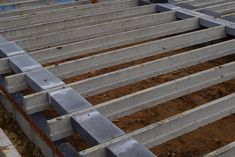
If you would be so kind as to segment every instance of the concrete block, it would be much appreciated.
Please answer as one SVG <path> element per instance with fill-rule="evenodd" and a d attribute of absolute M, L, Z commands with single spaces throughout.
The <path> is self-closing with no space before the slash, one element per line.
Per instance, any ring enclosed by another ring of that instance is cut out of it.
<path fill-rule="evenodd" d="M 0 46 L 0 57 L 8 57 L 16 55 L 25 53 L 25 51 L 19 46 L 15 43 L 13 42 L 7 42 L 5 43 L 1 43 Z"/>
<path fill-rule="evenodd" d="M 235 17 L 229 16 L 225 16 L 227 17 L 222 17 L 222 19 L 232 22 L 235 22 Z"/>
<path fill-rule="evenodd" d="M 145 148 L 143 144 L 139 143 L 138 141 L 133 138 L 129 138 L 122 141 L 118 142 L 114 144 L 112 144 L 106 148 L 106 156 L 109 157 L 156 157 L 153 153 L 146 148 Z"/>
<path fill-rule="evenodd" d="M 199 21 L 200 25 L 206 27 L 211 28 L 209 27 L 213 27 L 220 26 L 222 24 L 220 23 L 219 22 L 212 19 L 208 19 L 202 18 L 204 19 L 200 18 Z"/>
<path fill-rule="evenodd" d="M 63 89 L 54 91 L 48 93 L 49 101 L 49 102 L 58 113 L 62 115 L 71 113 L 87 108 L 92 106 L 86 99 L 81 96 L 78 92 L 71 88 L 67 88 Z"/>
<path fill-rule="evenodd" d="M 119 136 L 124 135 L 124 132 L 119 128 L 115 125 L 109 120 L 100 113 L 97 111 L 93 109 L 90 110 L 85 112 L 79 115 L 73 116 L 72 119 L 72 126 L 74 131 L 78 133 L 84 138 L 92 145 L 96 145 L 110 140 L 114 138 Z"/>
<path fill-rule="evenodd" d="M 26 72 L 28 71 L 35 70 L 41 68 L 42 68 L 41 63 L 40 65 L 37 61 L 27 54 L 23 54 L 21 55 L 13 56 L 9 58 L 9 64 L 12 70 L 16 73 Z"/>
<path fill-rule="evenodd" d="M 57 77 L 47 70 L 45 69 L 37 69 L 39 70 L 35 70 L 28 72 L 26 72 L 26 79 L 27 85 L 37 92 L 38 92 L 50 89 L 61 86 L 65 85 L 63 84 L 66 84 Z"/>

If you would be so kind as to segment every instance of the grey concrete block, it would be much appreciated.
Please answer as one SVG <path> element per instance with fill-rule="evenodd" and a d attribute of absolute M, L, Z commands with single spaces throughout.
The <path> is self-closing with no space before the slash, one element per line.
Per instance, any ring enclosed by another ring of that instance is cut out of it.
<path fill-rule="evenodd" d="M 94 145 L 102 143 L 110 140 L 114 138 L 119 136 L 124 135 L 124 132 L 119 128 L 115 125 L 109 120 L 97 111 L 93 109 L 90 110 L 85 112 L 79 115 L 72 117 L 72 124 L 73 130 L 81 135 L 81 137 L 85 138 L 91 145 Z"/>
<path fill-rule="evenodd" d="M 9 58 L 9 64 L 12 70 L 17 73 L 25 72 L 38 69 L 43 67 L 41 66 L 42 65 L 37 62 L 37 61 L 27 54 L 23 54 L 21 55 L 13 56 Z"/>
<path fill-rule="evenodd" d="M 25 53 L 25 51 L 19 46 L 15 43 L 13 42 L 7 42 L 5 43 L 1 43 L 0 46 L 0 57 L 8 57 L 16 55 Z"/>
<path fill-rule="evenodd" d="M 214 20 L 210 19 L 204 19 L 200 18 L 199 21 L 200 25 L 206 27 L 211 28 L 209 27 L 214 27 L 219 26 L 222 24 Z"/>
<path fill-rule="evenodd" d="M 106 148 L 106 156 L 109 157 L 156 157 L 153 153 L 146 148 L 145 149 L 144 145 L 143 145 L 133 138 L 129 138 L 122 141 L 118 142 L 114 144 L 112 144 Z"/>
<path fill-rule="evenodd" d="M 235 22 L 235 17 L 231 16 L 225 16 L 227 17 L 222 17 L 222 19 L 232 22 Z"/>
<path fill-rule="evenodd" d="M 67 88 L 63 89 L 54 91 L 48 93 L 49 101 L 49 102 L 53 107 L 56 111 L 62 115 L 75 112 L 92 106 L 86 99 L 81 96 L 78 92 L 71 88 Z"/>
<path fill-rule="evenodd" d="M 26 79 L 27 85 L 37 92 L 38 92 L 50 89 L 61 86 L 65 85 L 63 84 L 66 84 L 57 77 L 47 70 L 45 69 L 37 69 L 39 70 L 35 70 L 28 72 L 26 72 Z"/>

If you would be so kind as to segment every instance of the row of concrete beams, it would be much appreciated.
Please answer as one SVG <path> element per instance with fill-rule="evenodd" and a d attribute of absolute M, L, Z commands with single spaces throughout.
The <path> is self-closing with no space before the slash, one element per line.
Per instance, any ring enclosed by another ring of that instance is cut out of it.
<path fill-rule="evenodd" d="M 235 108 L 234 104 L 235 98 L 235 94 L 230 95 L 216 100 L 188 111 L 184 112 L 180 114 L 150 125 L 127 134 L 123 136 L 112 140 L 102 144 L 80 152 L 80 156 L 87 157 L 105 157 L 105 148 L 107 145 L 114 144 L 114 145 L 120 141 L 133 137 L 144 144 L 148 148 L 156 146 L 173 139 L 208 124 L 235 113 Z"/>
<path fill-rule="evenodd" d="M 134 93 L 112 100 L 96 105 L 95 104 L 95 108 L 110 119 L 113 120 L 141 110 L 147 108 L 154 106 L 158 104 L 166 102 L 174 99 L 194 92 L 229 80 L 235 78 L 234 68 L 235 62 L 233 62 L 228 64 L 201 72 L 187 76 L 147 89 Z M 48 121 L 50 128 L 51 137 L 55 140 L 66 137 L 72 134 L 73 132 L 70 122 L 70 118 L 75 115 L 79 115 L 80 113 L 79 111 L 78 113 L 72 114 L 65 116 L 59 118 L 59 120 L 55 118 L 55 119 Z"/>
<path fill-rule="evenodd" d="M 184 31 L 191 30 L 198 28 L 197 22 L 196 18 L 191 20 L 185 20 L 184 27 L 180 30 L 180 22 L 174 22 L 172 23 L 143 28 L 138 29 L 125 32 L 118 33 L 114 35 L 109 35 L 102 37 L 91 39 L 69 44 L 70 45 L 61 46 L 61 49 L 55 48 L 51 48 L 30 53 L 32 57 L 41 63 L 46 63 L 54 61 L 65 58 L 76 56 L 80 54 L 85 54 L 92 51 L 98 51 L 105 48 L 110 48 L 113 46 L 119 46 L 125 43 L 129 43 L 136 42 L 141 39 L 149 39 L 156 36 L 159 37 L 165 35 L 169 35 L 175 32 L 179 33 Z M 167 21 L 173 21 L 174 17 L 173 13 L 165 13 L 157 15 L 153 22 L 161 24 Z M 6 72 L 10 70 L 5 63 L 7 62 L 7 58 L 1 60 L 1 64 L 0 68 L 1 74 Z M 104 25 L 99 27 L 101 35 L 107 34 L 107 31 L 118 32 L 114 29 L 110 28 L 106 30 L 102 29 L 106 26 Z M 139 26 L 139 21 L 143 18 L 138 18 L 138 20 L 130 20 L 130 23 L 135 26 Z M 108 26 L 113 26 L 117 24 L 120 26 L 128 21 L 123 19 L 121 22 L 114 22 Z M 91 30 L 96 27 L 92 27 L 88 29 L 81 29 L 80 33 L 81 32 L 87 30 Z M 123 26 L 123 32 L 126 28 L 129 30 L 128 25 L 125 26 L 127 27 Z M 173 27 L 173 25 L 177 25 L 178 30 Z M 83 35 L 89 35 L 88 31 Z M 169 28 L 169 31 L 163 28 Z M 149 20 L 153 20 L 153 18 L 149 18 Z M 136 35 L 139 36 L 135 39 Z M 102 43 L 100 47 L 100 43 Z M 159 21 L 156 20 L 159 19 Z"/>
<path fill-rule="evenodd" d="M 50 24 L 54 24 L 51 27 L 49 22 L 49 24 L 37 25 L 36 27 L 32 26 L 28 26 L 24 28 L 20 28 L 17 30 L 11 30 L 3 32 L 2 33 L 4 36 L 10 39 L 18 39 L 28 35 L 37 35 L 43 31 L 45 31 L 45 33 L 49 33 L 58 30 L 62 30 L 60 29 L 64 28 L 69 25 L 69 28 L 75 30 L 66 31 L 56 34 L 56 33 L 46 36 L 40 36 L 45 40 L 49 40 L 49 36 L 54 37 L 54 39 L 58 38 L 63 35 L 63 36 L 67 36 L 70 31 L 71 35 L 73 31 L 74 35 L 78 29 L 75 29 L 74 28 L 79 26 L 79 23 L 82 24 L 77 20 L 81 21 L 81 19 L 90 18 L 91 18 L 92 22 L 86 22 L 87 24 L 97 22 L 96 18 L 101 19 L 97 17 L 105 17 L 105 18 L 104 21 L 107 20 L 118 18 L 118 16 L 116 15 L 108 15 L 112 12 L 110 12 L 105 16 L 103 15 L 105 14 L 99 15 L 101 14 L 87 16 L 82 18 L 83 17 L 78 18 L 74 19 L 71 20 L 73 21 L 68 20 L 67 22 L 61 21 L 58 22 L 60 23 L 54 22 Z M 124 14 L 123 12 L 122 14 L 123 10 L 118 13 L 122 17 L 128 17 L 128 13 L 130 16 L 144 14 L 148 13 L 146 9 L 149 9 L 149 13 L 154 12 L 153 6 L 147 6 L 149 7 L 144 7 L 138 11 L 138 10 L 133 8 L 133 10 L 128 11 L 126 10 Z M 25 40 L 17 40 L 16 42 L 22 47 L 26 50 L 28 51 L 33 49 L 29 47 L 29 50 L 27 47 L 27 39 Z M 38 41 L 38 38 L 30 38 L 30 41 Z M 54 46 L 51 44 L 49 45 L 45 45 L 44 47 L 49 46 Z M 70 37 L 67 37 L 65 41 L 71 41 L 67 39 Z M 34 43 L 30 42 L 32 43 L 28 43 L 28 45 L 32 45 Z M 10 22 L 4 22 L 4 24 L 5 24 Z M 43 47 L 37 47 L 39 48 L 43 48 Z M 118 12 L 114 13 L 117 14 L 117 13 Z M 18 21 L 17 24 L 19 24 Z M 56 40 L 55 43 L 57 43 Z M 61 44 L 65 44 L 65 42 L 64 43 Z M 73 37 L 72 35 L 71 38 Z"/>
<path fill-rule="evenodd" d="M 122 1 L 118 0 L 114 2 L 110 1 L 101 3 L 86 5 L 80 5 L 79 3 L 77 7 L 71 7 L 53 10 L 46 11 L 44 12 L 40 12 L 34 15 L 26 15 L 17 17 L 13 17 L 0 19 L 0 29 L 11 28 L 29 25 L 30 24 L 35 24 L 39 23 L 50 22 L 55 20 L 59 20 L 69 18 L 71 18 L 76 16 L 87 15 L 92 13 L 96 13 L 104 11 L 110 11 L 114 8 L 116 7 L 116 9 L 128 7 L 133 6 L 137 6 L 136 1 L 134 0 L 128 0 Z"/>
<path fill-rule="evenodd" d="M 21 156 L 18 152 L 14 146 L 5 134 L 1 128 L 0 129 L 0 156 L 3 157 L 21 157 Z"/>
<path fill-rule="evenodd" d="M 85 108 L 89 108 L 89 111 L 88 111 L 82 115 L 74 116 L 73 119 L 73 124 L 74 130 L 78 133 L 88 142 L 92 145 L 100 144 L 110 140 L 114 138 L 125 134 L 123 131 L 92 107 L 90 103 L 84 99 L 75 91 L 71 88 L 64 88 L 63 90 L 59 90 L 49 93 L 49 102 L 61 115 L 66 114 L 70 114 L 74 112 Z M 26 76 L 26 81 L 29 87 L 30 87 L 36 92 L 48 90 L 56 87 L 63 86 L 64 82 L 45 69 L 31 57 L 24 52 L 18 45 L 12 45 L 3 44 L 1 48 L 1 56 L 9 57 L 9 63 L 12 70 L 16 73 L 24 73 Z M 107 148 L 107 156 L 114 157 L 121 157 L 127 156 L 134 157 L 139 155 L 149 157 L 154 157 L 155 155 L 147 149 L 140 143 L 131 137 L 130 139 L 126 141 L 126 145 L 130 149 L 121 150 L 117 149 L 116 146 L 111 146 Z"/>
<path fill-rule="evenodd" d="M 115 65 L 123 63 L 127 61 L 131 61 L 154 55 L 161 54 L 170 51 L 203 43 L 219 39 L 226 37 L 226 34 L 224 33 L 224 29 L 222 26 L 208 29 L 185 34 L 176 36 L 169 38 L 142 44 L 136 46 L 118 50 L 107 52 L 109 53 L 100 54 L 80 59 L 66 63 L 61 64 L 66 68 L 61 68 L 57 69 L 55 65 L 55 70 L 50 70 L 50 68 L 47 69 L 61 78 L 66 78 L 69 76 L 73 76 L 95 70 Z M 25 74 L 16 74 L 18 75 L 13 75 L 5 77 L 5 86 L 9 92 L 15 92 L 27 88 L 27 85 L 25 83 Z M 79 91 L 84 93 L 84 91 Z M 197 38 L 194 37 L 197 36 Z M 170 62 L 170 57 L 169 60 Z"/>
<path fill-rule="evenodd" d="M 176 36 L 171 38 L 168 38 L 157 41 L 150 42 L 127 48 L 109 52 L 104 54 L 100 54 L 96 55 L 98 57 L 102 59 L 105 55 L 107 59 L 107 57 L 115 54 L 119 58 L 114 58 L 111 60 L 104 61 L 104 63 L 112 61 L 112 63 L 109 63 L 109 66 L 113 65 L 118 64 L 117 62 L 113 62 L 112 60 L 121 60 L 123 61 L 121 63 L 128 59 L 132 58 L 131 60 L 138 59 L 152 55 L 166 52 L 172 49 L 172 50 L 185 47 L 186 46 L 190 46 L 201 43 L 214 40 L 225 37 L 226 35 L 224 31 L 224 27 L 219 26 L 217 27 L 206 30 L 198 31 L 181 35 Z M 98 68 L 89 69 L 85 66 L 81 66 L 87 70 L 83 71 L 78 69 L 74 70 L 74 66 L 79 64 L 84 65 L 88 62 L 79 62 L 86 59 L 79 59 L 77 60 L 61 64 L 57 66 L 48 67 L 49 70 L 57 75 L 62 78 L 64 78 L 76 75 L 85 72 L 89 70 L 94 70 Z M 26 88 L 26 87 L 22 80 L 24 80 L 24 74 L 20 74 L 18 75 L 14 75 L 6 77 L 6 81 L 7 89 L 11 92 L 15 92 Z M 7 64 L 7 59 L 2 59 L 1 61 L 3 72 L 8 70 L 9 68 Z M 186 39 L 184 45 L 179 42 L 180 38 Z M 198 38 L 202 38 L 202 40 L 199 40 L 191 35 L 197 35 L 198 33 Z M 81 43 L 88 49 L 86 41 Z M 136 54 L 136 50 L 141 55 L 136 55 L 133 57 L 133 53 Z M 87 57 L 88 61 L 94 59 L 94 57 Z M 63 54 L 69 56 L 67 57 L 72 57 L 73 54 Z M 121 37 L 125 39 L 126 35 L 121 34 Z M 195 24 L 195 26 L 190 25 L 192 29 L 193 26 L 195 28 L 199 25 Z M 175 42 L 172 46 L 167 43 Z M 106 39 L 112 39 L 109 37 L 102 41 L 109 41 Z M 18 82 L 13 83 L 16 77 Z M 108 66 L 104 64 L 100 68 Z M 139 51 L 141 50 L 146 51 L 150 53 Z M 109 46 L 113 43 L 108 42 Z M 167 34 L 161 32 L 158 34 Z M 72 73 L 67 70 L 73 70 Z M 21 84 L 17 84 L 20 80 Z M 160 48 L 159 44 L 163 45 Z M 123 58 L 127 58 L 124 61 Z M 115 39 L 120 39 L 120 35 L 119 38 Z M 186 28 L 186 30 L 190 30 L 188 29 Z M 156 51 L 152 51 L 156 49 Z M 116 53 L 121 52 L 123 53 Z M 162 35 L 157 35 L 160 36 Z M 49 52 L 48 55 L 49 57 Z"/>
<path fill-rule="evenodd" d="M 43 12 L 52 10 L 56 11 L 55 10 L 67 8 L 74 6 L 84 5 L 86 4 L 90 4 L 90 0 L 81 0 L 79 1 L 75 1 L 71 3 L 62 4 L 58 3 L 53 3 L 53 4 L 33 6 L 28 8 L 16 9 L 12 11 L 2 12 L 0 12 L 0 17 L 1 19 L 6 18 L 12 18 L 19 17 L 23 15 L 32 15 L 36 14 L 40 12 Z M 14 8 L 16 8 L 15 5 Z"/>
<path fill-rule="evenodd" d="M 176 70 L 194 65 L 210 60 L 225 56 L 234 53 L 234 49 L 233 46 L 235 42 L 234 40 L 225 42 L 211 46 L 206 47 L 183 53 L 179 55 L 174 55 L 170 57 L 166 57 L 158 60 L 124 69 L 92 78 L 81 81 L 75 82 L 76 83 L 67 84 L 66 87 L 72 87 L 82 95 L 85 96 L 90 96 L 129 84 L 146 79 L 163 74 Z M 34 113 L 48 108 L 47 95 L 48 91 L 29 95 L 23 97 L 22 103 L 24 104 L 24 108 L 27 113 Z M 155 68 L 157 65 L 158 69 Z"/>
<path fill-rule="evenodd" d="M 40 1 L 36 0 L 22 0 L 24 1 L 10 2 L 5 2 L 5 3 L 1 1 L 0 8 L 0 13 L 3 12 L 8 12 L 20 9 L 26 8 L 37 5 L 40 5 Z"/>
<path fill-rule="evenodd" d="M 70 6 L 70 7 L 74 5 L 75 6 L 78 4 L 87 4 L 94 3 L 94 1 L 92 0 L 80 0 L 79 2 L 75 0 L 63 0 L 65 1 L 57 0 L 23 0 L 25 1 L 7 2 L 1 2 L 0 12 L 1 18 L 6 17 L 15 16 L 19 16 L 23 14 L 25 15 L 49 10 L 50 9 L 57 9 L 64 8 Z M 107 0 L 99 0 L 99 2 L 104 1 L 109 1 Z"/>
<path fill-rule="evenodd" d="M 39 35 L 42 35 L 42 33 L 51 33 L 55 31 L 57 32 L 62 30 L 69 29 L 74 29 L 80 26 L 84 27 L 85 26 L 93 24 L 96 24 L 109 21 L 110 20 L 117 20 L 121 18 L 126 18 L 128 17 L 140 15 L 153 13 L 155 12 L 154 5 L 150 6 L 138 7 L 129 9 L 121 10 L 113 12 L 103 13 L 99 14 L 80 17 L 76 18 L 76 21 L 75 19 L 69 20 L 64 21 L 52 22 L 50 26 L 49 27 L 48 23 L 42 25 L 38 25 L 34 27 L 28 26 L 23 28 L 19 28 L 15 30 L 12 30 L 2 31 L 2 35 L 6 37 L 11 40 L 17 40 L 18 43 L 23 47 L 25 46 L 20 43 L 24 42 L 26 42 L 18 39 Z M 54 45 L 50 45 L 50 47 L 52 46 Z M 55 34 L 54 37 L 56 38 Z M 35 39 L 30 39 L 33 40 Z"/>
<path fill-rule="evenodd" d="M 53 61 L 53 59 L 49 57 L 48 56 L 49 52 L 50 52 L 53 54 L 57 55 L 56 52 L 60 52 L 59 53 L 62 51 L 63 52 L 67 50 L 69 49 L 66 49 L 66 48 L 70 47 L 69 52 L 72 52 L 75 50 L 71 49 L 71 46 L 72 45 L 74 49 L 75 48 L 78 49 L 75 47 L 76 43 L 72 43 L 74 44 L 65 45 L 67 46 L 62 46 L 61 50 L 56 49 L 58 48 L 53 48 L 44 50 L 40 51 L 36 51 L 36 52 L 32 54 L 32 56 L 33 58 L 35 54 L 36 56 L 36 53 L 42 53 L 46 54 L 45 57 L 45 58 L 47 57 L 51 60 Z M 68 35 L 68 31 L 67 33 L 64 33 L 59 36 L 54 36 L 53 34 L 53 37 L 57 37 L 64 36 L 64 35 L 71 36 L 71 34 L 76 34 L 76 32 L 78 32 L 77 34 L 81 34 L 81 30 L 83 33 L 85 29 L 79 29 L 79 30 L 71 32 Z M 23 46 L 25 45 L 23 45 L 25 40 L 21 41 L 23 42 L 19 42 L 19 43 L 23 48 L 27 50 L 28 49 Z M 121 23 L 116 23 L 114 22 L 111 26 L 115 25 L 116 24 L 121 24 L 127 21 L 125 20 Z M 97 27 L 89 27 L 88 30 L 96 28 Z M 32 41 L 34 39 L 29 38 L 31 39 L 28 39 L 28 41 Z M 79 35 L 75 37 L 77 37 L 78 38 L 82 36 Z M 40 60 L 38 61 L 41 63 L 46 63 L 44 62 L 40 62 Z M 140 22 L 142 18 L 139 18 Z M 29 45 L 30 45 L 34 43 L 29 43 Z M 54 50 L 52 53 L 51 50 L 53 49 Z M 41 54 L 40 56 L 41 58 L 43 54 Z M 84 35 L 89 35 L 89 33 L 88 34 L 84 33 L 86 34 Z M 45 40 L 48 40 L 46 37 Z M 86 31 L 88 32 L 90 32 L 91 31 Z M 173 17 L 173 12 L 172 15 Z M 68 52 L 64 52 L 67 53 L 68 53 Z M 57 58 L 59 59 L 58 56 Z M 160 18 L 159 16 L 158 18 Z M 166 18 L 165 20 L 167 20 Z M 36 57 L 35 59 L 37 59 Z M 27 42 L 27 39 L 26 40 Z"/>
<path fill-rule="evenodd" d="M 19 24 L 21 23 L 17 22 L 14 20 L 15 23 L 11 23 L 13 24 L 10 26 L 10 24 L 7 26 L 8 29 L 12 26 L 18 26 L 15 24 Z M 9 23 L 11 22 L 9 21 L 5 22 L 7 21 L 3 22 L 5 23 Z M 28 22 L 27 22 L 27 25 L 30 23 Z M 79 9 L 78 12 L 80 13 Z M 96 7 L 95 5 L 94 7 Z M 21 19 L 20 21 L 22 21 Z M 124 2 L 123 1 L 123 3 L 124 3 Z M 135 3 L 136 3 L 136 2 L 135 1 Z M 81 9 L 80 8 L 80 10 L 81 10 Z M 71 16 L 72 16 L 72 15 L 71 14 Z M 48 17 L 48 16 L 47 15 L 47 17 Z M 61 17 L 61 16 L 60 15 L 60 17 Z M 35 18 L 35 17 L 34 16 L 34 18 Z M 52 19 L 51 18 L 51 20 L 52 20 Z M 49 24 L 50 24 L 50 23 L 49 22 Z M 28 26 L 27 26 L 27 27 L 28 27 Z"/>
<path fill-rule="evenodd" d="M 36 9 L 32 10 L 34 11 L 31 10 L 24 10 L 20 12 L 13 12 L 2 14 L 1 13 L 1 18 L 7 17 L 9 18 L 11 14 L 16 15 L 18 15 L 18 17 L 22 17 L 22 15 L 26 16 L 25 14 L 32 14 L 30 15 L 35 17 L 35 14 L 38 14 L 39 11 L 42 11 L 40 12 L 44 11 L 45 13 L 48 12 L 53 12 L 51 11 L 55 12 L 57 9 L 57 11 L 62 8 L 69 7 L 70 7 L 71 10 L 71 6 L 74 5 L 87 4 L 88 2 L 84 0 L 82 1 L 66 4 L 59 4 L 49 5 L 44 7 L 40 7 Z M 105 1 L 104 2 L 109 0 L 101 0 L 103 1 L 101 2 Z M 202 1 L 201 3 L 203 3 Z M 31 13 L 29 12 L 31 11 Z"/>
<path fill-rule="evenodd" d="M 2 35 L 3 35 L 7 38 L 13 40 L 19 40 L 23 38 L 29 37 L 33 37 L 35 35 L 40 35 L 48 33 L 49 34 L 54 32 L 58 32 L 63 31 L 74 29 L 91 25 L 95 25 L 116 20 L 120 20 L 126 18 L 150 14 L 156 13 L 154 5 L 150 5 L 148 6 L 137 7 L 125 8 L 120 8 L 120 10 L 114 10 L 106 12 L 102 12 L 100 13 L 82 16 L 80 16 L 73 18 L 64 20 L 60 20 L 42 24 L 31 26 L 30 25 L 25 27 L 15 29 L 11 29 L 5 30 L 0 31 Z"/>
<path fill-rule="evenodd" d="M 228 108 L 225 112 L 224 110 L 223 114 L 220 112 L 220 113 L 219 112 L 220 110 L 219 109 L 216 113 L 215 111 L 216 115 L 217 116 L 218 116 L 218 113 L 219 113 L 219 116 L 220 115 L 226 116 L 233 113 L 234 113 L 234 105 L 232 105 L 232 111 L 231 113 L 231 108 Z M 224 74 L 221 75 L 219 75 L 219 77 L 214 76 L 213 79 L 216 83 L 218 81 L 214 78 L 224 78 Z M 229 70 L 232 74 L 233 72 L 234 66 L 233 66 L 229 68 L 231 70 Z M 228 79 L 231 79 L 235 77 L 233 76 L 229 74 L 230 75 L 226 75 L 231 77 L 228 77 Z M 120 104 L 117 104 L 120 105 L 126 102 L 126 100 L 123 101 L 122 100 Z M 135 103 L 140 101 L 138 98 L 138 101 L 134 101 Z M 230 106 L 232 104 L 231 102 L 235 100 L 233 100 L 230 102 Z M 147 104 L 153 102 L 151 101 L 149 102 L 147 102 Z M 192 87 L 197 88 L 197 84 L 196 86 L 194 86 Z M 222 67 L 218 67 L 219 70 Z M 207 79 L 203 81 L 208 81 L 208 79 Z M 94 152 L 93 150 L 95 149 L 92 149 L 93 153 L 92 151 L 93 154 Z M 224 69 L 222 69 L 226 71 L 228 70 Z M 97 152 L 95 152 L 96 156 L 97 154 Z M 196 81 L 193 78 L 194 82 Z M 171 91 L 172 89 L 174 88 L 170 88 Z M 128 99 L 128 96 L 125 97 Z M 219 73 L 221 74 L 221 70 Z M 193 84 L 191 83 L 193 82 L 189 83 L 189 84 Z M 166 91 L 169 93 L 170 91 Z M 189 90 L 190 92 L 190 89 L 186 89 Z M 117 106 L 117 105 L 116 103 L 115 106 Z M 222 117 L 219 117 L 219 118 L 220 119 Z M 164 89 L 166 89 L 165 86 Z M 178 88 L 181 89 L 181 87 Z M 130 100 L 133 101 L 133 99 Z M 140 96 L 139 94 L 138 97 Z M 141 99 L 143 98 L 142 96 Z M 151 139 L 152 141 L 152 136 Z M 232 64 L 234 64 L 233 62 Z M 212 80 L 211 82 L 213 82 Z M 145 94 L 144 96 L 146 96 Z M 83 151 L 82 153 L 84 153 Z M 89 155 L 91 155 L 90 153 Z M 149 101 L 149 98 L 148 99 Z M 214 110 L 213 111 L 214 113 Z"/>
<path fill-rule="evenodd" d="M 48 33 L 49 31 L 54 29 L 57 30 L 60 28 L 66 28 L 67 26 L 68 25 L 62 26 L 67 23 L 71 24 L 70 28 L 76 24 L 78 27 L 79 25 L 74 21 L 80 20 L 78 21 L 82 20 L 80 18 L 73 18 L 71 19 L 61 20 L 53 22 L 38 24 L 34 26 L 36 27 L 30 26 L 29 27 L 29 22 L 27 22 L 27 26 L 25 27 L 13 29 L 14 30 L 8 29 L 12 26 L 16 26 L 16 24 L 21 24 L 18 22 L 14 21 L 15 23 L 10 24 L 9 21 L 5 21 L 7 24 L 7 30 L 3 30 L 6 32 L 2 32 L 6 38 L 10 37 L 17 38 L 16 36 L 20 36 L 19 37 L 26 34 L 26 35 L 30 33 L 35 34 L 33 33 L 35 30 L 40 31 L 47 31 L 44 33 Z M 119 12 L 123 12 L 124 11 L 124 13 L 120 14 L 121 13 L 117 13 L 116 17 L 117 19 L 119 15 L 120 16 L 124 17 L 124 15 L 129 16 L 138 15 L 146 13 L 136 9 L 129 12 L 127 12 L 127 10 L 123 10 L 124 8 L 121 10 L 119 10 Z M 119 9 L 118 8 L 117 6 L 109 6 L 109 8 Z M 78 11 L 80 16 L 84 12 L 80 9 Z M 154 8 L 153 10 L 149 9 L 149 13 L 151 12 L 155 12 Z M 110 14 L 111 12 L 103 12 L 106 14 Z M 128 1 L 124 2 L 123 1 L 119 3 L 120 6 L 120 3 L 128 3 L 126 2 Z M 103 18 L 104 15 L 100 16 L 99 17 L 99 18 Z M 17 33 L 19 33 L 18 31 L 22 32 L 21 33 L 21 35 Z M 99 6 L 94 6 L 94 8 L 97 8 Z M 126 8 L 128 5 L 129 4 L 125 4 Z M 105 11 L 105 8 L 102 8 L 103 11 Z M 108 5 L 108 3 L 101 4 L 105 5 L 103 4 Z M 146 11 L 148 14 L 147 10 L 147 7 L 146 6 Z M 108 15 L 110 16 L 114 16 L 115 15 Z M 93 22 L 94 20 L 95 16 L 94 18 L 93 16 Z M 5 25 L 4 23 L 1 25 Z M 114 14 L 114 12 L 112 13 L 113 14 Z M 97 14 L 96 16 L 98 16 Z M 87 16 L 86 18 L 88 18 Z M 90 21 L 89 19 L 88 21 Z M 103 21 L 102 19 L 101 21 Z M 84 20 L 83 22 L 85 22 Z M 136 4 L 135 5 L 136 7 Z M 128 15 L 129 14 L 131 15 Z M 114 20 L 114 17 L 113 18 Z"/>
<path fill-rule="evenodd" d="M 211 153 L 210 153 L 204 157 L 233 157 L 235 153 L 235 142 L 232 143 L 227 145 Z"/>

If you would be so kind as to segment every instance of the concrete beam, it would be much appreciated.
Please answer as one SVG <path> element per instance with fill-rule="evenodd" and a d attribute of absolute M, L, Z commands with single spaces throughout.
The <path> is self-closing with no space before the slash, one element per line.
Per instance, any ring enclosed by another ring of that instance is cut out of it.
<path fill-rule="evenodd" d="M 233 157 L 235 153 L 235 142 L 234 142 L 232 143 L 231 143 L 223 147 L 208 154 L 203 157 Z"/>
<path fill-rule="evenodd" d="M 18 152 L 14 146 L 10 141 L 3 131 L 4 130 L 0 129 L 0 154 L 1 157 L 21 157 L 21 156 Z"/>

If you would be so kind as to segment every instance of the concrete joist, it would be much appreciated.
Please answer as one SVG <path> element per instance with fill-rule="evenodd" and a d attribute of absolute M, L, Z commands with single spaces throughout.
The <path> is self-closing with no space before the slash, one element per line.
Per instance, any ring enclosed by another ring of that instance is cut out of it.
<path fill-rule="evenodd" d="M 0 156 L 3 157 L 21 157 L 21 156 L 15 148 L 13 144 L 10 141 L 3 131 L 4 130 L 0 129 Z"/>
<path fill-rule="evenodd" d="M 210 153 L 203 157 L 233 157 L 235 153 L 235 142 L 234 142 L 232 143 L 231 143 L 217 150 L 214 150 L 216 151 Z"/>

